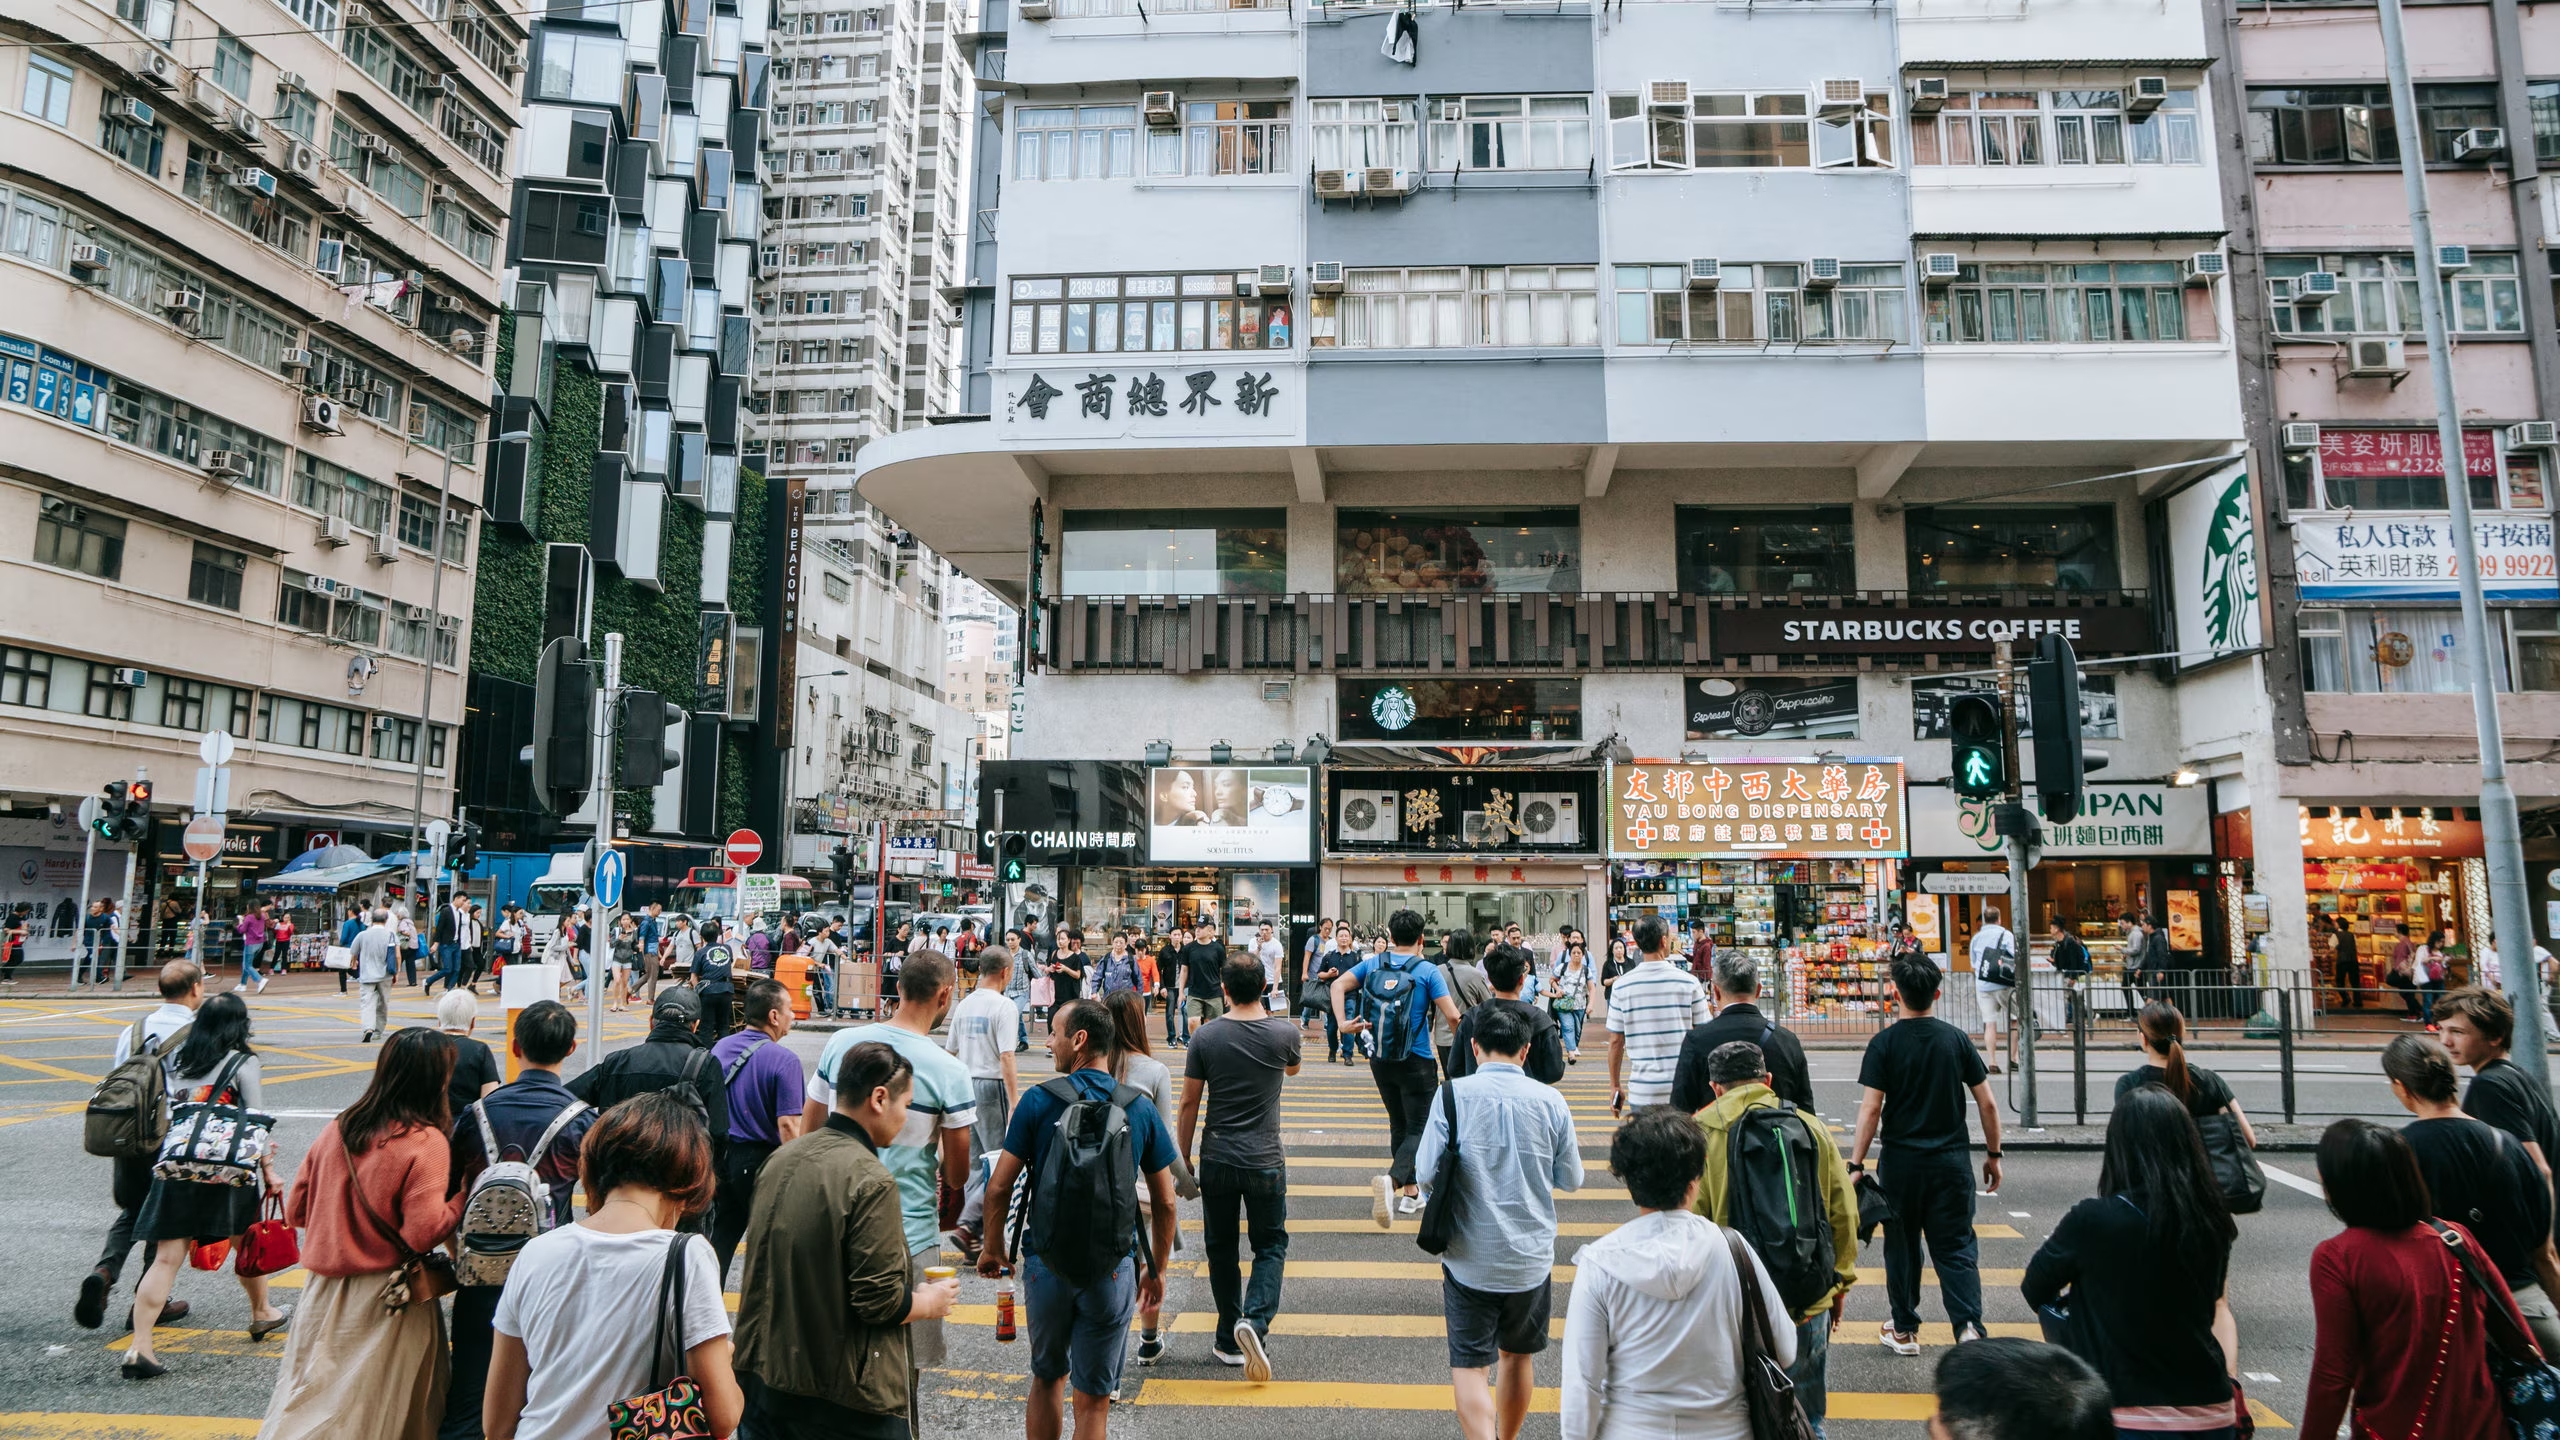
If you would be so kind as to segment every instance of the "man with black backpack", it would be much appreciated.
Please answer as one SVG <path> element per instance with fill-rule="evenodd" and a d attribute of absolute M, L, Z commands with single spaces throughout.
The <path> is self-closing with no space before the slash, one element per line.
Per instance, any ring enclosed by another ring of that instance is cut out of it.
<path fill-rule="evenodd" d="M 702 1029 L 707 1043 L 716 1041 L 728 1034 L 734 981 L 733 976 L 737 951 L 727 938 L 720 921 L 704 920 L 701 930 L 701 942 L 694 954 L 692 968 L 693 986 L 699 993 L 699 1006 L 704 1019 Z"/>
<path fill-rule="evenodd" d="M 112 1156 L 111 1194 L 118 1211 L 97 1264 L 82 1281 L 74 1312 L 75 1323 L 88 1330 L 102 1325 L 108 1296 L 118 1282 L 133 1245 L 136 1223 L 152 1187 L 153 1169 L 167 1124 L 166 1085 L 159 1057 L 174 1054 L 183 1043 L 204 1000 L 202 967 L 192 961 L 176 960 L 163 964 L 157 979 L 161 1005 L 120 1033 L 108 1074 L 92 1098 L 84 1125 L 84 1147 L 91 1153 Z M 170 1324 L 188 1312 L 187 1302 L 172 1299 L 163 1304 L 158 1324 Z"/>
<path fill-rule="evenodd" d="M 1409 908 L 1394 912 L 1387 921 L 1392 950 L 1360 963 L 1332 984 L 1332 1001 L 1343 1035 L 1369 1034 L 1372 1039 L 1372 1074 L 1388 1116 L 1392 1148 L 1390 1174 L 1375 1177 L 1372 1220 L 1381 1229 L 1391 1228 L 1394 1213 L 1417 1214 L 1422 1207 L 1414 1160 L 1439 1081 L 1439 1067 L 1431 1048 L 1434 1016 L 1454 1026 L 1461 1016 L 1442 968 L 1425 962 L 1420 949 L 1425 926 L 1422 916 Z M 1359 1018 L 1351 1018 L 1346 1001 L 1356 990 L 1361 1000 Z"/>
<path fill-rule="evenodd" d="M 571 1223 L 583 1142 L 598 1112 L 571 1094 L 559 1071 L 577 1045 L 577 1021 L 573 1010 L 547 999 L 526 1007 L 516 1018 L 510 1038 L 519 1078 L 492 1091 L 455 1118 L 450 1165 L 452 1193 L 467 1195 L 459 1228 L 464 1251 L 453 1303 L 451 1380 L 438 1440 L 479 1440 L 482 1434 L 482 1405 L 499 1297 L 515 1251 L 536 1235 Z"/>
<path fill-rule="evenodd" d="M 1712 962 L 1712 985 L 1716 1006 L 1714 1018 L 1692 1027 L 1680 1047 L 1669 1103 L 1687 1114 L 1696 1115 L 1716 1097 L 1709 1074 L 1709 1058 L 1724 1045 L 1745 1040 L 1759 1049 L 1768 1073 L 1768 1085 L 1787 1106 L 1818 1113 L 1802 1045 L 1793 1033 L 1777 1025 L 1755 1004 L 1761 987 L 1758 965 L 1745 951 L 1729 950 Z"/>
<path fill-rule="evenodd" d="M 684 1089 L 694 1096 L 711 1136 L 715 1174 L 725 1158 L 729 1128 L 727 1101 L 718 1066 L 711 1058 L 701 999 L 691 990 L 679 988 L 662 991 L 651 1011 L 652 1028 L 643 1043 L 608 1055 L 569 1083 L 570 1092 L 600 1112 L 634 1096 L 659 1090 Z M 696 1216 L 684 1219 L 677 1228 L 693 1233 L 705 1233 L 706 1217 Z"/>
<path fill-rule="evenodd" d="M 1773 1089 L 1764 1053 L 1750 1041 L 1729 1041 L 1711 1051 L 1704 1069 L 1716 1099 L 1698 1119 L 1706 1144 L 1705 1165 L 1696 1203 L 1697 1212 L 1743 1235 L 1762 1262 L 1796 1325 L 1796 1361 L 1787 1371 L 1808 1419 L 1820 1436 L 1827 1407 L 1827 1346 L 1858 1277 L 1855 1196 L 1850 1176 L 1830 1134 L 1815 1115 L 1782 1099 Z M 1729 953 L 1718 961 L 1719 970 L 1735 958 Z"/>
<path fill-rule="evenodd" d="M 1015 1196 L 1017 1181 L 1029 1175 L 1028 1204 L 1016 1199 L 1009 1224 L 991 1227 L 980 1252 L 979 1273 L 1000 1278 L 1017 1243 L 1021 1254 L 1021 1296 L 1032 1380 L 1025 1419 L 1028 1435 L 1053 1439 L 1062 1433 L 1066 1388 L 1072 1384 L 1075 1440 L 1105 1440 L 1112 1396 L 1118 1391 L 1131 1315 L 1162 1305 L 1165 1263 L 1174 1243 L 1176 1200 L 1171 1169 L 1176 1146 L 1152 1100 L 1110 1077 L 1117 1028 L 1107 1008 L 1079 1000 L 1054 1017 L 1049 1046 L 1058 1077 L 1026 1092 L 1013 1114 L 988 1189 L 990 1195 Z M 1152 1227 L 1140 1234 L 1136 1186 L 1142 1177 L 1151 1200 Z"/>
<path fill-rule="evenodd" d="M 711 1054 L 729 1102 L 728 1150 L 718 1171 L 711 1239 L 720 1274 L 726 1278 L 731 1260 L 748 1228 L 758 1176 L 776 1149 L 804 1132 L 805 1087 L 799 1059 L 780 1043 L 793 1027 L 794 1013 L 788 990 L 778 981 L 759 977 L 744 989 L 743 1028 L 713 1044 Z"/>

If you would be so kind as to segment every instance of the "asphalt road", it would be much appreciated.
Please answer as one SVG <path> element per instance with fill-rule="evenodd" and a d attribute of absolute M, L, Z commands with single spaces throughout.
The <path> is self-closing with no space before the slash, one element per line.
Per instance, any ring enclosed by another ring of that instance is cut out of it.
<path fill-rule="evenodd" d="M 159 1345 L 172 1375 L 145 1385 L 120 1380 L 118 1327 L 87 1333 L 70 1323 L 70 1303 L 108 1224 L 107 1165 L 80 1152 L 77 1113 L 92 1078 L 104 1071 L 116 1029 L 149 1008 L 145 999 L 0 999 L 0 1174 L 8 1175 L 11 1222 L 0 1277 L 0 1438 L 193 1440 L 253 1434 L 268 1399 L 281 1341 L 248 1342 L 245 1300 L 229 1277 L 189 1273 L 178 1284 L 198 1313 Z M 1186 1249 L 1168 1292 L 1172 1351 L 1159 1367 L 1131 1368 L 1116 1426 L 1124 1433 L 1171 1437 L 1244 1420 L 1233 1409 L 1319 1412 L 1330 1440 L 1448 1432 L 1450 1402 L 1435 1265 L 1411 1243 L 1409 1220 L 1392 1235 L 1373 1228 L 1363 1187 L 1387 1153 L 1382 1113 L 1365 1071 L 1321 1064 L 1321 1037 L 1285 1098 L 1291 1171 L 1291 1270 L 1272 1344 L 1276 1381 L 1258 1388 L 1208 1358 L 1208 1286 L 1199 1271 L 1197 1207 L 1185 1206 Z M 2305 1279 L 2309 1248 L 2337 1229 L 2311 1185 L 2308 1155 L 2273 1156 L 2267 1210 L 2245 1220 L 2230 1293 L 2263 1427 L 2298 1416 L 2313 1336 Z M 255 1006 L 287 1161 L 361 1088 L 372 1051 L 358 1044 L 352 1009 L 322 981 L 277 986 Z M 1922 1434 L 1934 1357 L 1947 1338 L 1934 1312 L 1921 1359 L 1896 1358 L 1875 1342 L 1886 1312 L 1880 1269 L 1854 1293 L 1831 1357 L 1832 1435 L 1847 1440 Z M 2038 1241 L 2094 1183 L 2096 1155 L 2031 1149 L 2014 1142 L 2004 1192 L 1978 1205 L 1988 1316 L 2001 1333 L 2035 1333 L 2016 1281 Z M 1020 1435 L 1024 1350 L 994 1341 L 992 1283 L 966 1278 L 950 1369 L 926 1375 L 927 1430 L 994 1437 Z M 1596 1051 L 1566 1079 L 1592 1175 L 1583 1194 L 1561 1199 L 1557 1262 L 1633 1212 L 1605 1170 L 1609 1127 L 1605 1068 Z M 2305 1079 L 2334 1106 L 2389 1106 L 2367 1055 L 2330 1054 L 2334 1077 Z M 1817 1051 L 1811 1058 L 1821 1109 L 1844 1133 L 1855 1104 L 1855 1053 Z M 642 1030 L 637 1017 L 612 1017 L 607 1045 L 631 1044 Z M 2232 1055 L 2230 1069 L 2252 1106 L 2255 1055 Z M 1553 1394 L 1542 1394 L 1528 1434 L 1553 1436 Z M 1551 1351 L 1537 1366 L 1541 1386 L 1558 1383 L 1561 1360 Z M 2100 1107 L 2124 1058 L 2113 1056 L 2091 1099 Z M 824 1037 L 801 1032 L 791 1045 L 812 1058 Z M 140 1271 L 137 1262 L 115 1300 L 118 1316 Z M 427 1006 L 408 998 L 405 1018 L 426 1021 Z M 1559 1286 L 1555 1315 L 1560 1329 L 1570 1287 Z"/>

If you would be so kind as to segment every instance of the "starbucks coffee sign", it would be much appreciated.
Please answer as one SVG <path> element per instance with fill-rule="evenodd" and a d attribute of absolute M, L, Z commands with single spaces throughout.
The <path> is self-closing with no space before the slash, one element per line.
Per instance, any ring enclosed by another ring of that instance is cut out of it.
<path fill-rule="evenodd" d="M 2254 506 L 2249 477 L 2243 467 L 2233 466 L 2179 492 L 2165 503 L 2170 542 L 2175 645 L 2181 668 L 2214 661 L 2224 655 L 2253 650 L 2264 644 Z"/>
<path fill-rule="evenodd" d="M 2150 608 L 2132 605 L 2048 606 L 1974 606 L 1915 604 L 1832 608 L 1785 606 L 1710 611 L 1713 646 L 1719 655 L 1760 654 L 1837 657 L 1867 654 L 1988 654 L 2003 640 L 2030 646 L 2041 635 L 2058 634 L 2071 642 L 2079 655 L 2136 654 L 2150 650 L 2156 633 Z"/>

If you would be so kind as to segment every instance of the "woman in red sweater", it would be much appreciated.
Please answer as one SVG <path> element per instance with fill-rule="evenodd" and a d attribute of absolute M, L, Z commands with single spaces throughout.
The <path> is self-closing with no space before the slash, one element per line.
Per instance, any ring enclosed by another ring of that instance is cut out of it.
<path fill-rule="evenodd" d="M 2424 1436 L 2429 1440 L 2502 1440 L 2508 1433 L 2489 1371 L 2485 1302 L 2514 1313 L 2513 1297 L 2485 1257 L 2475 1267 L 2491 1293 L 2478 1295 L 2459 1259 L 2428 1222 L 2432 1206 L 2414 1152 L 2399 1132 L 2350 1118 L 2330 1126 L 2319 1145 L 2317 1163 L 2329 1207 L 2349 1228 L 2315 1248 L 2309 1273 L 2316 1320 L 2316 1347 L 2301 1435 L 2332 1437 L 2352 1407 L 2355 1440 Z M 2468 1231 L 2446 1222 L 2470 1246 Z"/>
<path fill-rule="evenodd" d="M 463 1196 L 448 1198 L 449 1156 L 447 1090 L 457 1051 L 451 1035 L 415 1028 L 398 1031 L 384 1044 L 365 1095 L 326 1126 L 303 1157 L 287 1203 L 287 1219 L 301 1231 L 301 1263 L 310 1276 L 259 1440 L 432 1440 L 441 1419 L 450 1370 L 439 1307 L 423 1295 L 395 1312 L 384 1305 L 382 1290 L 411 1259 L 437 1249 L 458 1224 Z"/>

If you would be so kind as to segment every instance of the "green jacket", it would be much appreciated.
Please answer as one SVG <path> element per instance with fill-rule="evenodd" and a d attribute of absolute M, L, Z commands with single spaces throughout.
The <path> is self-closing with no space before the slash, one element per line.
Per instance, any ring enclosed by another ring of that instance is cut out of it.
<path fill-rule="evenodd" d="M 896 1181 L 878 1158 L 869 1139 L 847 1117 L 832 1115 L 824 1127 L 778 1149 L 761 1170 L 744 1244 L 746 1258 L 736 1330 L 735 1367 L 778 1391 L 823 1399 L 867 1414 L 903 1416 L 910 1403 L 907 1321 L 911 1305 L 909 1260 Z"/>
<path fill-rule="evenodd" d="M 1834 1287 L 1796 1319 L 1806 1320 L 1828 1309 L 1835 1298 L 1855 1285 L 1858 1278 L 1857 1207 L 1851 1179 L 1831 1134 L 1819 1118 L 1799 1109 L 1811 1132 L 1818 1155 L 1819 1188 L 1831 1223 L 1835 1247 Z M 1731 1126 L 1746 1109 L 1777 1108 L 1783 1103 L 1765 1083 L 1753 1083 L 1731 1088 L 1697 1117 L 1706 1141 L 1705 1167 L 1695 1210 L 1721 1225 L 1728 1223 L 1727 1164 Z"/>

